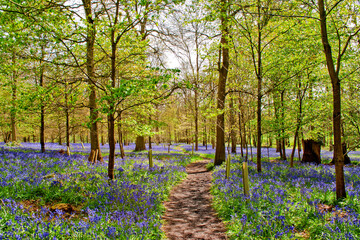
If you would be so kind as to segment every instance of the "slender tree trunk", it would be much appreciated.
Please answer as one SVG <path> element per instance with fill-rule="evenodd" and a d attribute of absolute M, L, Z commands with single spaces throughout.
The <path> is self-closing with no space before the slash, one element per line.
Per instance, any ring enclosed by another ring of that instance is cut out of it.
<path fill-rule="evenodd" d="M 298 88 L 298 95 L 297 97 L 299 101 L 299 111 L 297 119 L 297 125 L 294 138 L 294 144 L 293 149 L 291 155 L 290 163 L 290 167 L 293 167 L 293 160 L 295 152 L 296 146 L 296 140 L 298 143 L 298 147 L 300 144 L 299 145 L 300 141 L 299 133 L 301 125 L 302 117 L 302 103 L 303 95 L 300 89 L 301 89 L 301 79 L 299 79 Z M 298 148 L 298 152 L 299 160 L 300 162 L 300 151 Z"/>
<path fill-rule="evenodd" d="M 61 145 L 62 145 L 62 134 L 61 125 L 62 124 L 58 123 L 58 144 Z"/>
<path fill-rule="evenodd" d="M 156 144 L 158 144 L 159 146 L 160 142 L 159 127 L 160 126 L 156 125 L 155 130 L 156 133 L 155 138 Z M 156 120 L 159 121 L 159 116 L 158 113 L 156 116 Z"/>
<path fill-rule="evenodd" d="M 262 131 L 261 127 L 262 115 L 261 109 L 262 103 L 262 61 L 261 50 L 262 52 L 261 45 L 261 38 L 260 17 L 260 6 L 258 6 L 259 10 L 258 35 L 258 46 L 257 53 L 258 51 L 257 60 L 257 78 L 258 82 L 257 91 L 257 172 L 261 172 L 262 169 L 261 164 L 261 143 Z"/>
<path fill-rule="evenodd" d="M 200 69 L 199 64 L 199 58 L 200 52 L 198 38 L 199 33 L 197 27 L 195 30 L 195 39 L 196 57 L 196 74 L 194 95 L 195 114 L 195 151 L 198 151 L 198 127 L 199 117 L 198 91 L 198 87 L 200 72 L 199 74 Z"/>
<path fill-rule="evenodd" d="M 281 105 L 281 112 L 282 116 L 281 125 L 282 137 L 281 141 L 282 145 L 281 147 L 282 147 L 283 158 L 281 159 L 285 160 L 287 159 L 286 154 L 285 134 L 285 128 L 284 124 L 285 118 L 284 99 L 284 91 L 286 90 L 282 90 L 280 95 Z"/>
<path fill-rule="evenodd" d="M 276 136 L 277 134 L 276 143 L 276 152 L 279 152 L 280 154 L 280 159 L 284 159 L 283 153 L 283 149 L 282 145 L 283 145 L 281 134 L 280 123 L 281 122 L 280 117 L 280 109 L 278 101 L 278 97 L 277 93 L 274 93 L 274 111 L 276 127 Z"/>
<path fill-rule="evenodd" d="M 251 135 L 251 125 L 249 120 L 249 138 L 248 136 L 250 148 L 251 159 L 253 162 L 253 152 L 252 149 L 253 151 L 252 143 L 251 138 L 252 140 Z M 248 150 L 246 150 L 247 152 L 247 156 L 248 154 Z"/>
<path fill-rule="evenodd" d="M 327 66 L 332 85 L 333 93 L 333 120 L 334 142 L 334 158 L 335 164 L 336 186 L 336 193 L 337 199 L 346 198 L 346 194 L 343 168 L 344 162 L 344 158 L 342 149 L 341 136 L 341 93 L 340 80 L 338 76 L 339 68 L 336 70 L 334 65 L 331 47 L 328 40 L 328 36 L 326 22 L 326 15 L 324 4 L 324 0 L 318 0 L 320 19 L 322 41 L 326 58 Z M 337 66 L 340 66 L 339 62 Z M 340 61 L 340 59 L 337 60 Z"/>
<path fill-rule="evenodd" d="M 108 102 L 109 106 L 108 121 L 108 130 L 109 152 L 108 173 L 108 177 L 113 180 L 115 178 L 114 174 L 115 156 L 115 116 L 114 118 L 115 112 L 115 108 L 116 104 L 112 98 Z M 116 32 L 115 26 L 117 25 L 118 15 L 119 4 L 117 1 L 116 5 L 116 9 L 115 16 L 114 25 L 111 30 L 111 84 L 112 88 L 116 88 L 116 57 L 117 43 L 115 39 L 115 30 Z"/>
<path fill-rule="evenodd" d="M 69 148 L 70 146 L 70 125 L 69 121 L 70 122 L 68 109 L 66 109 L 66 144 Z"/>
<path fill-rule="evenodd" d="M 245 156 L 244 155 L 243 149 L 244 147 L 244 136 L 245 132 L 244 130 L 244 134 L 242 130 L 245 128 L 241 125 L 243 125 L 242 116 L 243 112 L 242 114 L 242 107 L 241 96 L 239 92 L 239 110 L 238 114 L 239 128 L 240 143 L 241 157 Z"/>
<path fill-rule="evenodd" d="M 69 83 L 65 82 L 65 108 L 66 124 L 66 143 L 67 147 L 70 147 L 70 123 L 69 114 L 68 97 L 68 84 Z"/>
<path fill-rule="evenodd" d="M 226 84 L 227 76 L 229 68 L 229 51 L 228 44 L 229 34 L 227 14 L 227 0 L 221 0 L 221 15 L 220 19 L 221 23 L 221 44 L 220 48 L 222 53 L 222 60 L 221 67 L 219 70 L 218 95 L 217 98 L 217 107 L 218 111 L 223 111 L 225 106 L 226 88 Z M 216 147 L 214 165 L 221 165 L 225 160 L 225 120 L 224 113 L 222 113 L 217 116 L 216 137 Z"/>
<path fill-rule="evenodd" d="M 239 111 L 238 115 L 239 133 L 240 145 L 240 149 L 241 157 L 243 157 L 243 147 L 244 143 L 242 128 L 241 114 Z"/>
<path fill-rule="evenodd" d="M 231 153 L 236 153 L 236 147 L 237 143 L 235 127 L 236 125 L 236 121 L 235 117 L 234 106 L 233 99 L 230 99 L 230 105 L 229 103 L 230 113 L 230 129 L 231 147 Z"/>
<path fill-rule="evenodd" d="M 114 179 L 114 172 L 115 154 L 115 126 L 114 109 L 110 109 L 110 110 L 114 110 L 108 114 L 109 129 L 108 133 L 109 149 L 109 155 L 108 172 L 108 176 L 110 179 Z"/>
<path fill-rule="evenodd" d="M 296 146 L 297 141 L 298 137 L 299 125 L 298 125 L 295 132 L 293 147 L 290 159 L 290 167 L 294 167 L 293 159 L 294 157 Z"/>
<path fill-rule="evenodd" d="M 123 145 L 123 141 L 121 121 L 121 113 L 119 113 L 118 118 L 118 131 L 119 143 L 121 158 L 125 159 L 125 153 Z"/>
<path fill-rule="evenodd" d="M 40 138 L 41 152 L 44 153 L 45 151 L 45 107 L 43 102 L 42 101 L 40 108 Z M 42 54 L 40 62 L 40 79 L 39 83 L 42 88 L 44 87 L 44 67 L 43 62 L 45 53 L 44 46 L 42 46 L 41 49 Z"/>
<path fill-rule="evenodd" d="M 16 142 L 17 141 L 16 130 L 16 112 L 17 108 L 16 104 L 17 96 L 17 80 L 15 66 L 16 60 L 16 56 L 15 49 L 13 49 L 12 58 L 13 71 L 12 74 L 12 98 L 11 117 L 11 140 L 12 142 Z"/>
<path fill-rule="evenodd" d="M 199 112 L 198 105 L 198 91 L 196 86 L 194 92 L 195 92 L 194 96 L 195 95 L 194 99 L 195 111 L 194 121 L 195 119 L 195 151 L 198 151 L 198 143 L 199 139 L 198 141 L 199 136 L 198 131 L 198 126 L 199 122 L 198 117 L 199 114 L 197 113 Z"/>
<path fill-rule="evenodd" d="M 207 123 L 206 118 L 204 118 L 204 140 L 206 151 L 208 148 L 208 137 L 206 125 Z"/>
<path fill-rule="evenodd" d="M 171 126 L 169 126 L 168 133 L 168 142 L 170 146 L 172 143 L 172 137 L 171 130 Z M 144 144 L 145 146 L 145 141 Z"/>
<path fill-rule="evenodd" d="M 216 142 L 215 144 L 215 139 L 216 127 L 214 123 L 212 126 L 211 134 L 212 133 L 211 139 L 212 149 L 215 149 L 215 146 Z"/>

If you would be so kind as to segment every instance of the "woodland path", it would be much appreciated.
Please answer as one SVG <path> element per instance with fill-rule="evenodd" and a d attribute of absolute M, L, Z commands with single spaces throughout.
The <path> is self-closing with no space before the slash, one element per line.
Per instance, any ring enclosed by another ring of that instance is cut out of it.
<path fill-rule="evenodd" d="M 217 217 L 215 212 L 212 208 L 211 203 L 212 196 L 210 195 L 211 177 L 211 173 L 206 170 L 206 164 L 210 161 L 200 161 L 189 164 L 186 169 L 188 175 L 186 179 L 172 190 L 169 199 L 165 204 L 166 211 L 164 217 L 165 222 L 163 229 L 166 235 L 169 240 L 193 239 L 200 240 L 223 240 L 227 239 L 225 234 L 226 230 L 221 220 Z"/>

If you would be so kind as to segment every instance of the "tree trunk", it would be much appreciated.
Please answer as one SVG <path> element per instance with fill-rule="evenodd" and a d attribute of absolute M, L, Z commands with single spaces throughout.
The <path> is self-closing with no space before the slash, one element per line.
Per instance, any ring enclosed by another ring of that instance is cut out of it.
<path fill-rule="evenodd" d="M 252 140 L 251 135 L 251 125 L 249 120 L 249 135 L 248 139 L 249 139 L 250 148 L 251 160 L 253 160 L 253 153 L 252 148 L 253 150 L 252 143 L 251 138 Z M 248 149 L 247 151 L 247 156 L 248 154 Z"/>
<path fill-rule="evenodd" d="M 290 167 L 294 167 L 293 161 L 296 147 L 296 143 L 298 138 L 299 125 L 298 125 L 295 132 L 294 141 L 293 147 L 290 159 Z"/>
<path fill-rule="evenodd" d="M 12 142 L 16 142 L 17 141 L 16 130 L 16 112 L 17 108 L 16 104 L 17 94 L 17 85 L 16 72 L 15 68 L 16 58 L 15 50 L 14 48 L 12 55 L 12 63 L 13 67 L 12 78 L 12 98 L 11 117 L 11 140 Z"/>
<path fill-rule="evenodd" d="M 262 169 L 261 164 L 261 146 L 262 130 L 261 126 L 262 116 L 261 108 L 262 104 L 262 72 L 262 50 L 261 46 L 262 40 L 262 34 L 261 11 L 260 1 L 258 1 L 258 20 L 257 24 L 258 36 L 257 45 L 258 43 L 257 50 L 257 69 L 256 74 L 258 82 L 257 87 L 257 141 L 257 172 L 261 172 Z"/>
<path fill-rule="evenodd" d="M 208 137 L 206 125 L 207 123 L 206 118 L 204 118 L 204 144 L 207 151 L 208 147 Z"/>
<path fill-rule="evenodd" d="M 141 151 L 146 150 L 145 141 L 145 140 L 144 136 L 137 136 L 136 139 L 135 145 L 136 143 L 135 151 Z"/>
<path fill-rule="evenodd" d="M 276 152 L 279 152 L 280 154 L 280 158 L 282 158 L 281 143 L 279 139 L 276 139 Z M 279 135 L 278 136 L 279 138 Z"/>
<path fill-rule="evenodd" d="M 236 153 L 236 147 L 237 143 L 235 127 L 236 125 L 236 121 L 235 117 L 234 108 L 233 99 L 230 99 L 230 105 L 229 103 L 230 113 L 230 129 L 231 147 L 231 153 Z"/>
<path fill-rule="evenodd" d="M 281 114 L 282 118 L 281 123 L 282 140 L 282 151 L 283 155 L 282 160 L 286 160 L 287 159 L 286 154 L 286 145 L 285 132 L 285 128 L 284 124 L 285 118 L 284 99 L 284 94 L 285 90 L 282 90 L 280 95 L 281 105 Z"/>
<path fill-rule="evenodd" d="M 243 135 L 242 130 L 242 126 L 241 115 L 239 111 L 238 115 L 239 125 L 239 133 L 240 143 L 240 147 L 241 157 L 245 156 L 244 155 L 243 151 L 244 143 Z"/>
<path fill-rule="evenodd" d="M 172 139 L 171 128 L 169 125 L 169 131 L 168 135 L 169 137 L 168 142 L 170 146 L 172 143 Z M 144 141 L 145 143 L 145 140 Z"/>
<path fill-rule="evenodd" d="M 102 162 L 103 160 L 100 148 L 98 132 L 98 123 L 97 125 L 98 118 L 97 105 L 96 101 L 97 97 L 96 94 L 95 77 L 94 54 L 95 38 L 96 34 L 95 25 L 92 12 L 91 0 L 82 0 L 86 16 L 87 24 L 87 39 L 86 37 L 87 50 L 86 55 L 87 59 L 86 63 L 87 71 L 88 83 L 90 86 L 89 107 L 90 111 L 90 120 L 91 124 L 90 129 L 90 136 L 91 150 L 98 151 L 97 160 Z"/>
<path fill-rule="evenodd" d="M 327 32 L 326 19 L 327 14 L 325 11 L 324 0 L 318 0 L 321 30 L 321 34 L 324 51 L 326 57 L 327 67 L 331 80 L 333 92 L 333 121 L 334 143 L 334 158 L 335 164 L 336 186 L 336 193 L 337 199 L 346 198 L 345 184 L 343 167 L 344 163 L 344 158 L 342 149 L 341 134 L 341 93 L 340 80 L 338 76 L 340 68 L 340 57 L 338 60 L 338 68 L 336 71 L 334 65 L 331 47 L 328 41 L 328 36 Z"/>
<path fill-rule="evenodd" d="M 300 128 L 302 119 L 302 102 L 303 96 L 300 90 L 301 88 L 301 81 L 299 78 L 298 88 L 298 90 L 299 88 L 297 97 L 299 101 L 299 111 L 297 119 L 297 125 L 294 138 L 294 144 L 293 149 L 291 155 L 290 163 L 290 167 L 292 167 L 294 166 L 293 161 L 294 156 L 296 147 L 296 142 L 300 143 L 299 132 Z M 298 148 L 299 159 L 300 161 L 300 152 Z M 299 143 L 298 145 L 300 145 Z"/>
<path fill-rule="evenodd" d="M 62 145 L 62 132 L 60 123 L 58 123 L 58 144 L 61 145 Z"/>
<path fill-rule="evenodd" d="M 45 151 L 45 109 L 44 102 L 41 103 L 40 112 L 40 138 L 41 152 L 44 153 Z M 44 67 L 43 63 L 45 52 L 44 46 L 42 46 L 41 49 L 41 54 L 42 52 L 40 63 L 40 79 L 39 84 L 42 89 L 44 86 Z"/>
<path fill-rule="evenodd" d="M 194 118 L 195 126 L 195 151 L 198 151 L 199 139 L 198 140 L 199 136 L 198 131 L 198 126 L 199 122 L 198 117 L 199 113 L 198 115 L 199 108 L 198 110 L 198 90 L 196 89 L 197 87 L 195 89 L 194 106 L 195 104 L 195 120 Z"/>
<path fill-rule="evenodd" d="M 351 161 L 347 153 L 347 147 L 346 143 L 342 143 L 342 148 L 344 159 L 344 163 L 345 165 L 350 164 L 351 164 Z M 335 164 L 335 160 L 333 157 L 333 161 L 332 159 L 331 164 Z"/>
<path fill-rule="evenodd" d="M 242 115 L 243 115 L 242 108 L 241 96 L 239 92 L 239 110 L 238 114 L 239 126 L 240 145 L 241 155 L 242 158 L 244 155 L 243 149 L 244 147 L 244 141 L 245 131 L 243 132 L 244 128 L 245 130 L 245 125 L 243 124 Z"/>
<path fill-rule="evenodd" d="M 315 142 L 314 140 L 303 140 L 302 142 L 304 151 L 302 161 L 300 162 L 305 163 L 312 163 L 321 164 L 321 158 L 320 156 L 321 146 L 319 142 Z"/>
<path fill-rule="evenodd" d="M 211 137 L 212 150 L 213 149 L 215 149 L 215 143 L 216 145 L 215 140 L 215 135 L 216 129 L 215 124 L 212 124 L 211 134 L 212 132 Z"/>
<path fill-rule="evenodd" d="M 115 124 L 114 111 L 113 107 L 110 107 L 110 112 L 108 115 L 109 130 L 108 131 L 109 151 L 108 173 L 108 177 L 113 180 L 115 178 L 114 174 L 115 154 Z"/>
<path fill-rule="evenodd" d="M 118 120 L 118 131 L 119 143 L 121 158 L 125 159 L 125 153 L 123 145 L 122 127 L 121 124 L 121 113 L 119 113 Z"/>
<path fill-rule="evenodd" d="M 68 91 L 67 86 L 68 88 L 67 84 L 69 83 L 65 82 L 65 108 L 66 124 L 66 143 L 67 147 L 70 147 L 70 123 L 69 114 L 68 97 Z"/>
<path fill-rule="evenodd" d="M 217 107 L 218 111 L 223 111 L 225 106 L 226 88 L 226 84 L 229 67 L 229 50 L 228 43 L 229 35 L 227 13 L 227 0 L 221 0 L 221 11 L 220 9 L 221 14 L 220 18 L 221 24 L 221 44 L 220 48 L 222 53 L 222 62 L 221 67 L 219 70 L 218 95 L 217 98 Z M 221 165 L 225 160 L 225 118 L 223 112 L 217 116 L 216 137 L 216 145 L 214 165 Z M 220 60 L 219 63 L 220 66 Z"/>

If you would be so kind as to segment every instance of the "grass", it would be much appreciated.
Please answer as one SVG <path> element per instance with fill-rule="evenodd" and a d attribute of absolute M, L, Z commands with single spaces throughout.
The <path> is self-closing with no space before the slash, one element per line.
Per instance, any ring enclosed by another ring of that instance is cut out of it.
<path fill-rule="evenodd" d="M 207 171 L 213 171 L 214 169 L 214 163 L 213 162 L 209 162 L 206 166 Z"/>

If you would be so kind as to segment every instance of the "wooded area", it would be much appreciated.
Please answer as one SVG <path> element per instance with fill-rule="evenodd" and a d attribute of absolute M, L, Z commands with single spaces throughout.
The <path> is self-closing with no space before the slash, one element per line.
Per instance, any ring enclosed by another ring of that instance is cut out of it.
<path fill-rule="evenodd" d="M 99 140 L 110 142 L 110 167 L 113 163 L 116 141 L 121 144 L 136 140 L 136 150 L 143 150 L 145 141 L 168 142 L 194 142 L 197 151 L 199 143 L 216 145 L 215 165 L 225 161 L 225 142 L 235 146 L 238 142 L 244 150 L 248 144 L 257 146 L 257 167 L 261 171 L 261 145 L 276 145 L 282 158 L 287 159 L 283 151 L 292 138 L 294 150 L 297 142 L 300 150 L 300 139 L 313 139 L 329 147 L 334 147 L 334 157 L 339 181 L 343 182 L 342 169 L 343 155 L 341 145 L 342 141 L 352 149 L 358 147 L 359 134 L 358 77 L 358 1 L 334 1 L 311 3 L 300 1 L 205 1 L 197 3 L 176 1 L 170 2 L 133 1 L 42 1 L 4 1 L 1 5 L 1 53 L 3 61 L 1 65 L 1 110 L 2 114 L 1 129 L 5 141 L 40 141 L 45 152 L 45 142 L 64 141 L 69 146 L 71 140 L 75 142 L 91 142 L 91 150 L 99 150 L 98 160 L 102 159 Z M 179 68 L 171 68 L 177 60 Z M 109 177 L 113 178 L 112 170 L 109 166 Z M 345 196 L 345 192 L 338 192 L 339 196 Z M 344 107 L 341 113 L 341 99 Z"/>
<path fill-rule="evenodd" d="M 136 141 L 136 151 L 145 150 L 145 142 L 168 143 L 179 142 L 194 143 L 196 152 L 201 142 L 204 146 L 216 148 L 215 166 L 225 161 L 226 144 L 231 145 L 231 153 L 236 152 L 236 145 L 240 143 L 242 156 L 248 157 L 248 146 L 257 146 L 257 170 L 261 171 L 261 146 L 276 146 L 281 158 L 286 160 L 285 148 L 292 146 L 291 163 L 296 148 L 301 152 L 301 141 L 308 139 L 318 142 L 324 148 L 334 149 L 337 181 L 337 197 L 345 197 L 343 168 L 344 160 L 342 143 L 351 151 L 359 146 L 360 129 L 359 82 L 359 1 L 353 1 L 242 1 L 156 1 L 84 0 L 80 1 L 43 0 L 39 1 L 1 1 L 1 72 L 1 113 L 0 128 L 5 142 L 40 142 L 42 153 L 46 150 L 46 142 L 56 142 L 70 146 L 70 142 L 89 142 L 93 151 L 98 151 L 97 160 L 102 161 L 101 144 L 110 143 L 108 175 L 113 180 L 116 141 L 124 157 L 123 145 Z"/>

